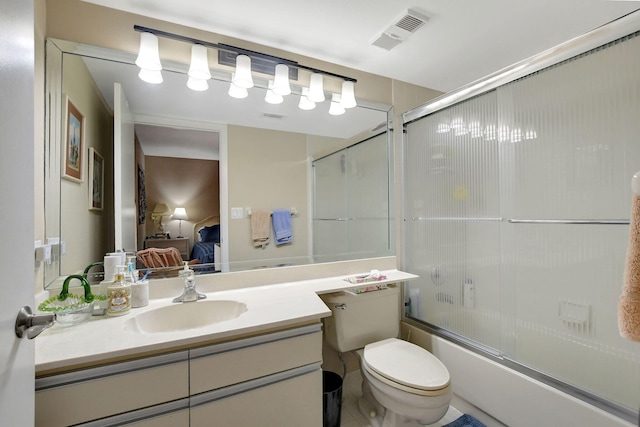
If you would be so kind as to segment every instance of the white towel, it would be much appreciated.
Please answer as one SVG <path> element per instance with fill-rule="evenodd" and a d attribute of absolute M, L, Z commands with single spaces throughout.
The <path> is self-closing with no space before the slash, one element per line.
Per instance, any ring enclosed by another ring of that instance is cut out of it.
<path fill-rule="evenodd" d="M 627 339 L 640 342 L 640 195 L 634 194 L 632 204 L 629 233 L 629 242 L 626 261 L 624 277 L 624 281 L 618 307 L 618 325 L 621 336 Z"/>

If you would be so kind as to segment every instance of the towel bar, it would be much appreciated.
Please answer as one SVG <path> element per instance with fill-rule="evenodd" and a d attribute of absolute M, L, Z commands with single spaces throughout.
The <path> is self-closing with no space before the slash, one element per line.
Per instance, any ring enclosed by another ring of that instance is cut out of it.
<path fill-rule="evenodd" d="M 298 215 L 298 212 L 296 208 L 294 207 L 293 207 L 289 209 L 289 211 L 292 217 Z M 247 208 L 247 215 L 249 218 L 252 214 L 252 210 L 251 208 Z"/>

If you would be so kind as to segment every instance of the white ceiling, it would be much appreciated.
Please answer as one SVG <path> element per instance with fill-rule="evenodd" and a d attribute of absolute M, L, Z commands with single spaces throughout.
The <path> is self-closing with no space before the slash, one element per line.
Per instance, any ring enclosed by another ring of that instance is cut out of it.
<path fill-rule="evenodd" d="M 89 2 L 205 30 L 320 59 L 326 61 L 442 91 L 450 91 L 591 30 L 639 8 L 640 3 L 635 1 L 583 0 L 322 0 L 318 1 L 282 0 L 226 0 L 84 0 Z M 414 8 L 429 17 L 428 23 L 404 42 L 390 51 L 371 45 L 372 41 L 409 9 Z"/>

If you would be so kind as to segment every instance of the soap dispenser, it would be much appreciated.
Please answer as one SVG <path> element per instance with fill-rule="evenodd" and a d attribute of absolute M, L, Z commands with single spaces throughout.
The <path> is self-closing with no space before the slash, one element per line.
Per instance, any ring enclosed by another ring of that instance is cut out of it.
<path fill-rule="evenodd" d="M 117 267 L 117 271 L 114 277 L 114 281 L 107 289 L 108 304 L 107 309 L 107 315 L 112 316 L 120 316 L 129 313 L 131 308 L 131 286 L 125 279 L 125 266 L 122 265 Z"/>

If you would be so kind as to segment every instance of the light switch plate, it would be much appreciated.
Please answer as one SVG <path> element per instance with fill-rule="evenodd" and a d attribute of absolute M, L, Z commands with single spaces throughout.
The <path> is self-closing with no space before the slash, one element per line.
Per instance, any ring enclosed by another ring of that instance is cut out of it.
<path fill-rule="evenodd" d="M 242 219 L 244 215 L 244 211 L 242 207 L 232 207 L 231 210 L 231 218 L 234 219 Z"/>

